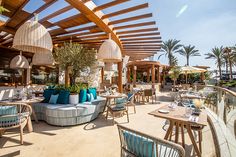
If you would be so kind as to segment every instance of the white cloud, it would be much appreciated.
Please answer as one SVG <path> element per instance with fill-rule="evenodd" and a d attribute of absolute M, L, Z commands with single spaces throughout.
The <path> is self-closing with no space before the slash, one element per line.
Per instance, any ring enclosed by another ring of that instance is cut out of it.
<path fill-rule="evenodd" d="M 188 7 L 188 5 L 184 5 L 184 7 L 183 5 L 177 14 L 176 13 L 176 18 L 180 17 L 187 9 Z"/>

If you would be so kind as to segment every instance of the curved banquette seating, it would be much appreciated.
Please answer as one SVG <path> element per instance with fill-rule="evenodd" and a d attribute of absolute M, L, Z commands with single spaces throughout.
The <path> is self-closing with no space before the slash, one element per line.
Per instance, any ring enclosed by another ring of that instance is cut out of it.
<path fill-rule="evenodd" d="M 105 99 L 101 97 L 98 96 L 96 100 L 94 100 L 91 102 L 85 102 L 74 105 L 70 104 L 57 104 L 41 103 L 43 102 L 31 104 L 35 112 L 38 119 L 38 120 L 42 120 L 48 123 L 49 124 L 59 126 L 71 126 L 81 124 L 92 121 L 93 120 L 102 112 L 105 106 Z"/>

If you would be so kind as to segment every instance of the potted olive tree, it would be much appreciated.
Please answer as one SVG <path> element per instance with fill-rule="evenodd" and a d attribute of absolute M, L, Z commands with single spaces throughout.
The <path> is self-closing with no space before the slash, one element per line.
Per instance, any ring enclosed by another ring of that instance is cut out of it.
<path fill-rule="evenodd" d="M 86 48 L 81 45 L 82 44 L 76 43 L 68 42 L 63 44 L 63 46 L 55 48 L 55 50 L 54 57 L 56 61 L 63 70 L 68 71 L 68 69 L 71 69 L 71 73 L 70 71 L 71 76 L 70 87 L 66 80 L 65 84 L 66 86 L 71 88 L 68 89 L 71 91 L 70 101 L 76 104 L 78 103 L 78 94 L 80 90 L 76 84 L 76 78 L 80 77 L 80 76 L 82 72 L 86 72 L 88 68 L 91 68 L 96 62 L 96 51 L 93 49 Z M 65 73 L 68 74 L 68 72 Z"/>
<path fill-rule="evenodd" d="M 174 68 L 173 66 L 169 72 L 169 74 L 170 78 L 174 81 L 173 82 L 174 87 L 176 85 L 176 81 L 178 78 L 181 72 L 179 67 L 175 66 Z"/>

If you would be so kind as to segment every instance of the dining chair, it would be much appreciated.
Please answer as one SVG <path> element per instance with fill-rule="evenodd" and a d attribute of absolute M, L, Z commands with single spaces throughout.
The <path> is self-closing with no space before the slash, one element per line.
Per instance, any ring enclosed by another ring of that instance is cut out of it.
<path fill-rule="evenodd" d="M 20 143 L 23 144 L 23 130 L 27 123 L 32 120 L 31 119 L 30 116 L 32 112 L 32 109 L 30 105 L 23 103 L 16 103 L 10 102 L 12 103 L 7 102 L 4 102 L 0 103 L 0 138 L 4 133 L 5 131 L 11 129 L 15 128 L 19 128 L 20 130 Z"/>
<path fill-rule="evenodd" d="M 170 141 L 165 140 L 160 138 L 154 137 L 146 134 L 129 128 L 118 124 L 118 126 L 117 124 L 120 140 L 121 152 L 121 156 L 124 157 L 130 156 L 135 157 L 181 157 L 185 157 L 185 151 L 182 146 L 181 146 Z"/>
<path fill-rule="evenodd" d="M 153 103 L 153 99 L 154 101 L 153 96 L 155 96 L 155 101 L 156 99 L 156 91 L 155 93 L 154 89 L 144 89 L 143 94 L 143 100 L 147 99 L 146 100 L 148 103 L 150 98 L 152 99 L 152 103 Z"/>

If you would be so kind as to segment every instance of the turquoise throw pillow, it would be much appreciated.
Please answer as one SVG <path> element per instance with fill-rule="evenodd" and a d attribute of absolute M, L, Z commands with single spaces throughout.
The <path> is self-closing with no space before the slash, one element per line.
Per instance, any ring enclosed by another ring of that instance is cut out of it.
<path fill-rule="evenodd" d="M 156 151 L 155 147 L 156 147 L 153 141 L 149 139 L 147 139 L 143 137 L 139 136 L 127 131 L 125 131 L 124 133 L 123 131 L 124 141 L 125 141 L 127 145 L 127 149 L 131 152 L 136 156 L 145 157 L 143 156 L 152 157 L 156 157 Z"/>
<path fill-rule="evenodd" d="M 117 98 L 116 100 L 116 104 L 120 104 L 128 102 L 127 101 L 127 99 L 125 98 Z"/>
<path fill-rule="evenodd" d="M 51 95 L 49 102 L 51 104 L 56 104 L 58 99 L 59 94 L 55 94 L 57 95 Z"/>
<path fill-rule="evenodd" d="M 7 126 L 8 124 L 15 123 L 19 120 L 18 119 L 17 115 L 12 117 L 2 117 L 1 116 L 8 115 L 12 115 L 17 114 L 17 107 L 15 106 L 0 106 L 0 117 L 1 117 L 0 119 L 0 127 L 3 126 Z"/>
<path fill-rule="evenodd" d="M 59 93 L 59 95 L 57 101 L 58 104 L 69 104 L 69 98 L 70 92 L 66 90 L 61 90 Z"/>
<path fill-rule="evenodd" d="M 86 102 L 87 98 L 87 90 L 86 89 L 82 89 L 80 90 L 79 99 L 79 103 L 81 103 Z"/>
<path fill-rule="evenodd" d="M 87 94 L 87 101 L 90 102 L 91 102 L 91 96 L 88 92 Z"/>
<path fill-rule="evenodd" d="M 45 103 L 48 103 L 52 94 L 54 94 L 55 90 L 53 89 L 45 89 L 43 94 L 44 98 L 45 99 L 41 102 Z"/>
<path fill-rule="evenodd" d="M 97 99 L 97 93 L 96 88 L 90 88 L 88 89 L 88 93 L 94 94 L 93 95 L 94 99 Z"/>

